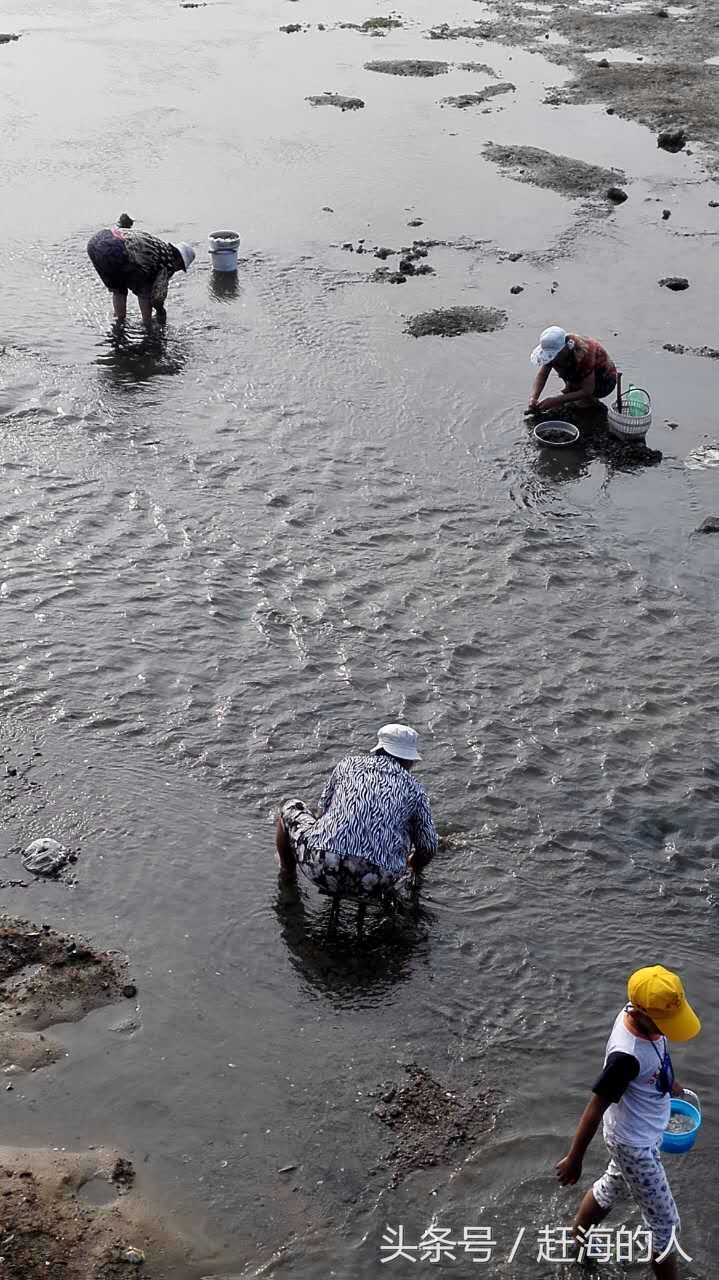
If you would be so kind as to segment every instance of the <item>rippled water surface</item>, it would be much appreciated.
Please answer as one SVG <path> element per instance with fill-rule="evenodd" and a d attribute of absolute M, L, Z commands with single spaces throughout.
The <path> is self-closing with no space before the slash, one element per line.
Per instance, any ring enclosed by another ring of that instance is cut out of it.
<path fill-rule="evenodd" d="M 376 1274 L 384 1224 L 494 1227 L 497 1276 L 537 1275 L 530 1246 L 506 1264 L 518 1228 L 564 1223 L 576 1196 L 556 1189 L 552 1174 L 599 1067 L 606 1035 L 631 968 L 656 961 L 680 969 L 706 1025 L 702 1039 L 676 1055 L 677 1072 L 702 1095 L 705 1125 L 694 1153 L 671 1164 L 695 1275 L 709 1276 L 717 1146 L 710 1113 L 717 1047 L 717 540 L 693 531 L 716 507 L 716 361 L 666 353 L 663 343 L 706 344 L 715 313 L 707 201 L 717 195 L 694 157 L 665 155 L 645 130 L 591 108 L 551 108 L 542 99 L 567 73 L 537 55 L 497 44 L 425 40 L 430 24 L 469 18 L 415 0 L 401 29 L 379 39 L 333 26 L 374 16 L 351 0 L 339 15 L 316 0 L 206 6 L 92 3 L 6 12 L 2 25 L 23 38 L 0 49 L 4 116 L 0 518 L 4 738 L 22 762 L 41 750 L 6 816 L 6 848 L 46 833 L 81 846 L 77 882 L 5 891 L 6 908 L 87 932 L 128 954 L 141 991 L 141 1029 L 116 1033 L 116 1009 L 61 1032 L 73 1051 L 67 1063 L 32 1077 L 5 1121 L 11 1140 L 65 1145 L 115 1142 L 130 1152 L 159 1199 L 228 1249 L 236 1268 L 361 1277 Z M 279 891 L 272 854 L 272 811 L 290 792 L 315 798 L 333 761 L 395 717 L 417 725 L 443 847 L 427 879 L 422 915 L 356 949 L 348 916 L 337 944 L 327 947 L 323 901 Z M 660 467 L 623 469 L 576 452 L 539 452 L 522 421 L 536 332 L 553 321 L 599 336 L 655 401 L 651 444 L 665 453 Z M 389 1191 L 374 1167 L 389 1138 L 365 1094 L 412 1058 L 456 1089 L 497 1088 L 498 1117 L 482 1145 Z M 198 264 L 171 288 L 165 337 L 111 333 L 108 301 L 83 252 L 88 235 L 126 210 L 155 233 L 198 242 Z M 545 146 L 628 172 L 631 200 L 612 218 L 589 220 L 564 196 L 514 183 L 481 157 L 485 140 Z M 378 56 L 480 60 L 518 86 L 483 112 L 440 108 L 438 98 L 476 87 L 467 71 L 425 80 L 373 75 L 362 64 Z M 509 323 L 495 334 L 413 340 L 403 332 L 406 315 L 452 303 L 504 306 Z M 429 253 L 436 275 L 395 287 L 368 282 L 375 259 L 341 250 L 342 243 L 409 245 L 414 235 L 448 242 Z M 212 279 L 203 247 L 208 230 L 235 224 L 244 240 L 236 290 Z M 364 111 L 313 110 L 304 98 L 327 90 L 362 96 Z M 656 281 L 674 272 L 691 277 L 691 291 L 671 296 Z M 287 21 L 327 25 L 291 35 L 277 31 Z"/>

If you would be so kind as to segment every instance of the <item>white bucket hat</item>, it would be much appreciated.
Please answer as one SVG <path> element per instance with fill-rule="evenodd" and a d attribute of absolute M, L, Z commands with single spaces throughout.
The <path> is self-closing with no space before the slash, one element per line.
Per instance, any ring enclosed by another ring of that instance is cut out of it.
<path fill-rule="evenodd" d="M 418 736 L 415 730 L 408 726 L 394 723 L 379 728 L 377 745 L 371 751 L 376 752 L 383 750 L 388 754 L 400 759 L 413 761 L 422 759 L 417 750 Z"/>
<path fill-rule="evenodd" d="M 550 326 L 543 331 L 540 337 L 539 343 L 531 353 L 530 357 L 531 363 L 537 367 L 541 367 L 556 359 L 567 343 L 568 336 L 565 330 L 557 326 Z"/>
<path fill-rule="evenodd" d="M 181 242 L 176 245 L 176 247 L 183 261 L 185 272 L 187 270 L 194 260 L 196 255 L 195 251 L 189 243 L 185 242 Z"/>

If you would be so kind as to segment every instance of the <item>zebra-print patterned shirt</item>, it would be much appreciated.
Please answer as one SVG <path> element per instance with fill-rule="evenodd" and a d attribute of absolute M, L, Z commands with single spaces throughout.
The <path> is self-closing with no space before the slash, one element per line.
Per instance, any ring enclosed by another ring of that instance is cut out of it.
<path fill-rule="evenodd" d="M 399 763 L 389 756 L 367 755 L 345 757 L 335 768 L 320 798 L 320 817 L 307 834 L 308 849 L 333 850 L 339 856 L 364 858 L 397 876 L 406 869 L 406 859 L 412 847 L 425 854 L 435 854 L 437 847 L 437 836 L 427 795 L 420 783 Z"/>

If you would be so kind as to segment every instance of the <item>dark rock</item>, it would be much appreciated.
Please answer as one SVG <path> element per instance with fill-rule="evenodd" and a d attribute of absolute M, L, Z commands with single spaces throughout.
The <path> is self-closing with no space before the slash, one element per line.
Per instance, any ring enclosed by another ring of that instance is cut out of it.
<path fill-rule="evenodd" d="M 668 220 L 671 216 L 671 211 L 668 209 L 662 209 L 662 216 L 663 220 Z"/>
<path fill-rule="evenodd" d="M 407 223 L 407 226 L 412 227 L 418 227 L 423 225 L 423 220 L 420 218 L 414 218 Z"/>
<path fill-rule="evenodd" d="M 334 212 L 333 208 L 329 206 L 323 206 L 321 211 L 332 213 Z"/>
<path fill-rule="evenodd" d="M 293 23 L 285 25 L 279 27 L 280 32 L 286 33 L 290 34 L 300 32 L 302 29 L 302 25 L 298 23 Z"/>
<path fill-rule="evenodd" d="M 406 282 L 406 275 L 398 271 L 390 271 L 385 268 L 377 268 L 371 276 L 372 280 L 379 283 L 385 283 L 398 284 Z"/>
<path fill-rule="evenodd" d="M 127 213 L 123 212 L 117 220 L 117 227 L 123 229 L 130 229 L 134 225 L 134 221 Z"/>
<path fill-rule="evenodd" d="M 708 207 L 713 208 L 719 208 L 719 201 L 714 200 L 710 200 L 708 203 Z"/>
<path fill-rule="evenodd" d="M 415 270 L 414 261 L 406 257 L 399 260 L 399 271 L 407 275 L 411 275 L 415 274 Z"/>
<path fill-rule="evenodd" d="M 349 97 L 334 93 L 322 93 L 324 94 L 310 96 L 306 99 L 312 106 L 323 106 L 325 105 L 337 107 L 343 111 L 350 111 L 364 108 L 365 104 L 362 99 L 355 97 Z"/>
<path fill-rule="evenodd" d="M 606 108 L 606 114 L 610 115 L 614 115 L 615 113 L 615 108 L 611 106 Z"/>
<path fill-rule="evenodd" d="M 122 995 L 128 999 L 133 999 L 137 996 L 138 992 L 137 986 L 133 983 L 128 983 L 122 987 Z"/>
<path fill-rule="evenodd" d="M 514 263 L 520 260 L 523 256 L 522 252 L 513 252 L 507 255 L 507 261 Z"/>
<path fill-rule="evenodd" d="M 690 287 L 688 279 L 683 277 L 666 277 L 659 280 L 659 285 L 673 291 L 684 291 Z"/>
<path fill-rule="evenodd" d="M 352 242 L 346 242 L 342 244 L 341 248 L 345 251 L 354 252 L 354 247 Z"/>
<path fill-rule="evenodd" d="M 6 765 L 6 776 L 13 777 L 17 776 L 17 767 Z"/>
<path fill-rule="evenodd" d="M 363 254 L 365 251 L 364 245 L 362 243 L 358 243 L 358 245 L 355 252 L 358 254 Z"/>
<path fill-rule="evenodd" d="M 603 58 L 599 60 L 595 64 L 598 68 L 607 69 L 610 67 L 610 62 L 605 58 Z"/>
<path fill-rule="evenodd" d="M 396 253 L 396 251 L 387 247 L 380 247 L 375 252 L 374 256 L 382 260 L 385 260 Z"/>
<path fill-rule="evenodd" d="M 134 1183 L 136 1174 L 132 1163 L 128 1160 L 122 1157 L 118 1157 L 109 1179 L 115 1184 L 126 1190 L 130 1189 Z"/>
<path fill-rule="evenodd" d="M 19 35 L 11 33 L 0 33 L 0 44 L 8 43 L 19 40 Z"/>
<path fill-rule="evenodd" d="M 667 421 L 667 425 L 668 429 L 673 430 L 679 429 L 678 428 L 679 424 L 676 422 Z"/>
<path fill-rule="evenodd" d="M 687 140 L 687 134 L 685 129 L 679 125 L 662 130 L 658 135 L 657 140 L 658 147 L 671 152 L 677 152 L 681 150 L 685 147 Z"/>
<path fill-rule="evenodd" d="M 392 1086 L 384 1092 L 381 1096 L 381 1101 L 388 1104 L 392 1102 L 396 1095 L 397 1091 L 396 1086 Z"/>
<path fill-rule="evenodd" d="M 415 268 L 414 274 L 417 276 L 421 276 L 434 275 L 435 273 L 434 269 L 428 264 L 424 263 Z"/>
<path fill-rule="evenodd" d="M 607 189 L 606 196 L 613 204 L 621 204 L 628 200 L 627 192 L 616 186 L 612 186 Z"/>
<path fill-rule="evenodd" d="M 513 295 L 517 295 L 524 291 L 524 287 L 518 284 L 510 287 L 510 293 Z"/>
<path fill-rule="evenodd" d="M 704 533 L 719 533 L 719 516 L 710 516 L 705 518 L 701 525 L 698 527 L 697 532 Z"/>

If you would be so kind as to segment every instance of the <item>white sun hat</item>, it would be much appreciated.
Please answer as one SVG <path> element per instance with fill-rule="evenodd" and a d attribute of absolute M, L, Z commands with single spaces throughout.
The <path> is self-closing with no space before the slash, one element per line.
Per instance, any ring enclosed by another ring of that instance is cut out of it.
<path fill-rule="evenodd" d="M 192 246 L 186 242 L 179 242 L 176 247 L 183 261 L 185 272 L 187 270 L 194 260 L 196 255 Z"/>
<path fill-rule="evenodd" d="M 540 336 L 539 343 L 531 353 L 530 358 L 532 364 L 538 367 L 542 367 L 555 359 L 566 345 L 568 336 L 565 330 L 558 326 L 550 326 L 544 330 Z"/>
<path fill-rule="evenodd" d="M 371 751 L 376 752 L 382 750 L 399 759 L 415 761 L 421 759 L 417 749 L 418 736 L 415 730 L 408 726 L 396 723 L 385 725 L 378 730 L 378 743 Z"/>

